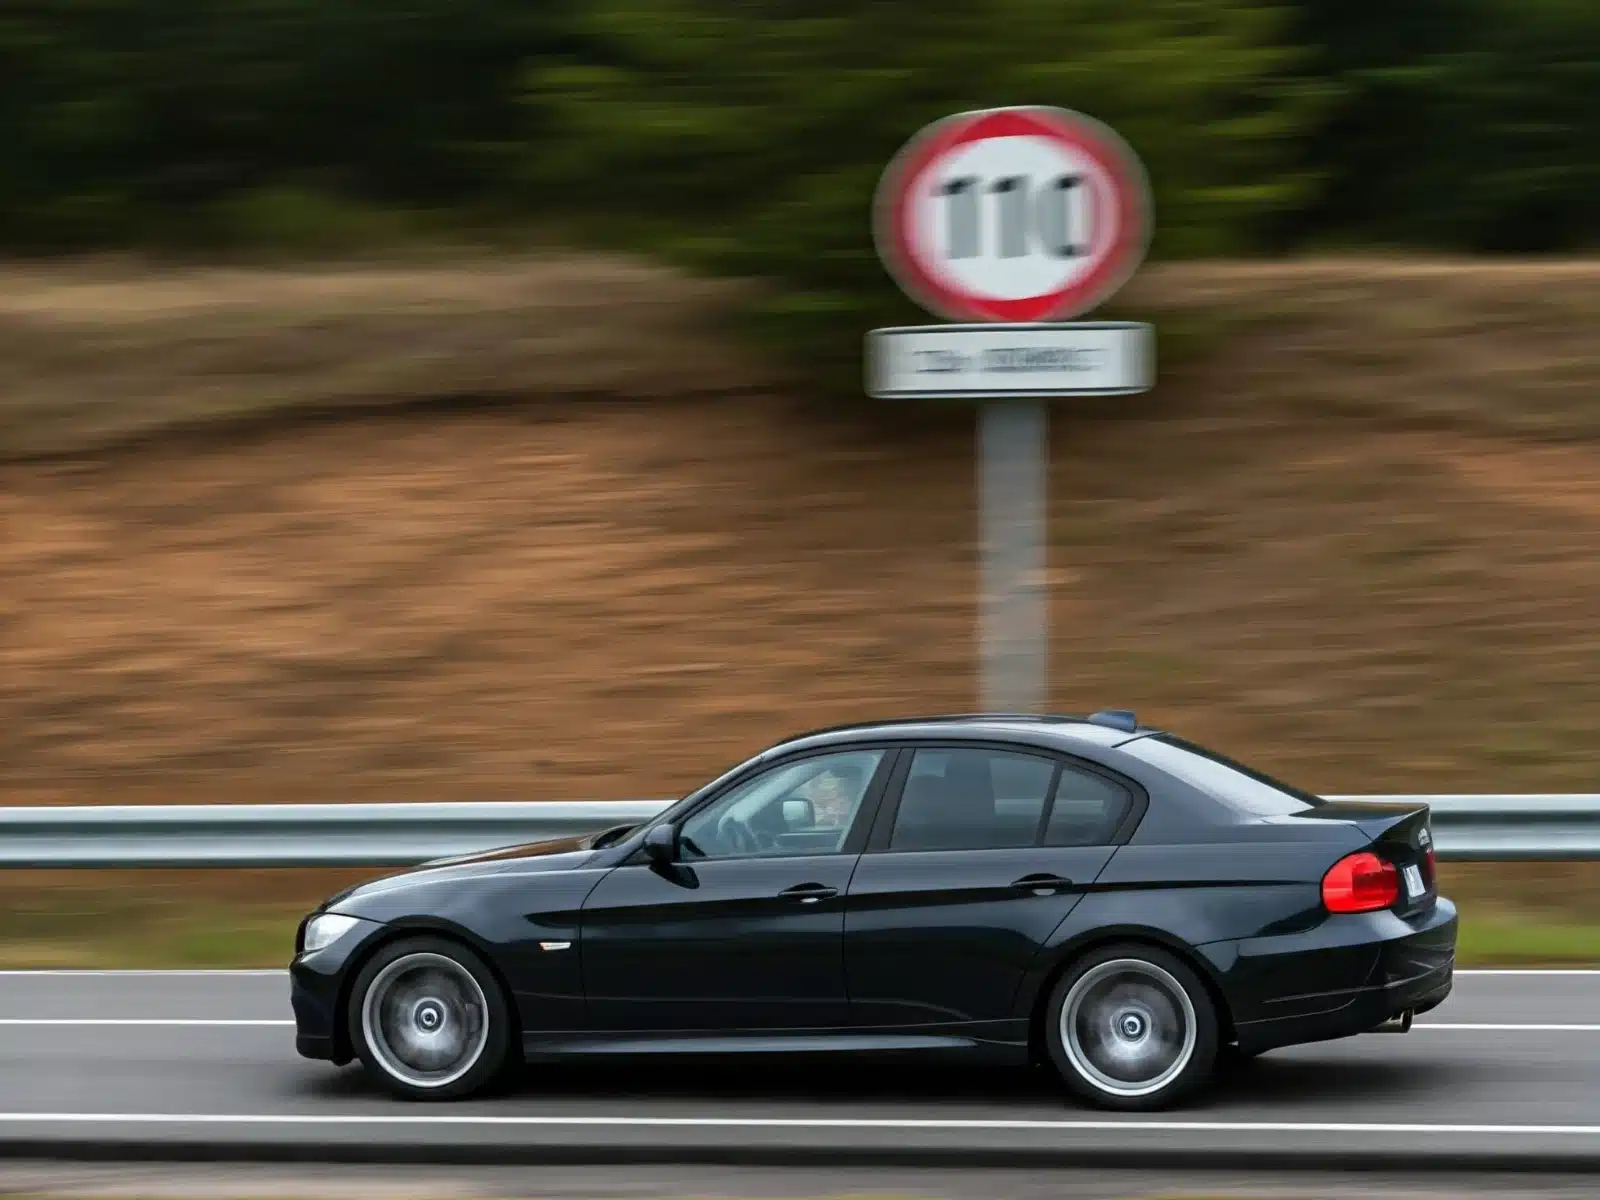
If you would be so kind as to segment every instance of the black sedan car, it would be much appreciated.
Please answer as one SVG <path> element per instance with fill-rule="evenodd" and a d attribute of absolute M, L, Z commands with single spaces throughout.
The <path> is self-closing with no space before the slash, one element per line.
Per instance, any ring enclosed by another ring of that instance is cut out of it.
<path fill-rule="evenodd" d="M 640 825 L 429 864 L 339 893 L 300 924 L 290 976 L 299 1053 L 340 1064 L 355 1060 L 401 1098 L 440 1099 L 474 1095 L 513 1065 L 586 1055 L 929 1052 L 1048 1064 L 1082 1100 L 1107 1109 L 1154 1110 L 1191 1095 L 1222 1063 L 1286 1045 L 1409 1028 L 1412 1015 L 1439 1005 L 1451 990 L 1458 922 L 1453 904 L 1437 893 L 1427 805 L 1338 803 L 1315 797 L 1112 709 L 1086 718 L 985 715 L 925 718 L 828 729 L 781 742 L 741 764 Z"/>

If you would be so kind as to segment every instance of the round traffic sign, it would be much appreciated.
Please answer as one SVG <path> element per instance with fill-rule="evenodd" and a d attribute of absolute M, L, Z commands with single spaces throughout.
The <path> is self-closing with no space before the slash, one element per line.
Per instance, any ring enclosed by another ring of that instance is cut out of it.
<path fill-rule="evenodd" d="M 1150 206 L 1146 178 L 1138 158 L 1111 129 L 1078 113 L 1050 107 L 1012 107 L 957 114 L 926 127 L 905 146 L 884 172 L 876 197 L 874 226 L 880 257 L 903 290 L 924 308 L 955 321 L 1035 322 L 1068 319 L 1101 304 L 1125 282 L 1141 262 L 1148 242 Z"/>

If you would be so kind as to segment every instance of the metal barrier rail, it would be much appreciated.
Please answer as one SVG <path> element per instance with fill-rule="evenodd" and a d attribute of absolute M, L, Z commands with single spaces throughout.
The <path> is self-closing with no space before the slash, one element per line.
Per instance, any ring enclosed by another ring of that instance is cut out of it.
<path fill-rule="evenodd" d="M 525 842 L 578 835 L 648 819 L 671 802 L 662 800 L 635 801 L 304 805 L 44 807 L 0 809 L 0 868 L 135 868 L 366 866 L 394 867 Z M 1429 803 L 1439 858 L 1460 861 L 1600 860 L 1600 794 L 1535 795 L 1344 796 L 1330 799 Z"/>

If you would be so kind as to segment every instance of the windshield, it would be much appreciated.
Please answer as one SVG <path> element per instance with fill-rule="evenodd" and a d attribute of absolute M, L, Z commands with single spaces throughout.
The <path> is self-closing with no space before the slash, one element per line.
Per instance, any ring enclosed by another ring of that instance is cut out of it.
<path fill-rule="evenodd" d="M 1124 751 L 1178 778 L 1239 812 L 1264 817 L 1292 815 L 1324 804 L 1321 798 L 1288 785 L 1216 753 L 1168 734 L 1157 734 L 1123 744 Z"/>

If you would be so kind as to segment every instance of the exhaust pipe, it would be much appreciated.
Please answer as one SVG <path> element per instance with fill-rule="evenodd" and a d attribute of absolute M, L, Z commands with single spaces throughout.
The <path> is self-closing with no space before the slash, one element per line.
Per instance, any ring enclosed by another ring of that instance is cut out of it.
<path fill-rule="evenodd" d="M 1408 1009 L 1389 1018 L 1373 1028 L 1370 1032 L 1379 1033 L 1406 1033 L 1411 1029 L 1414 1016 L 1414 1010 Z"/>

